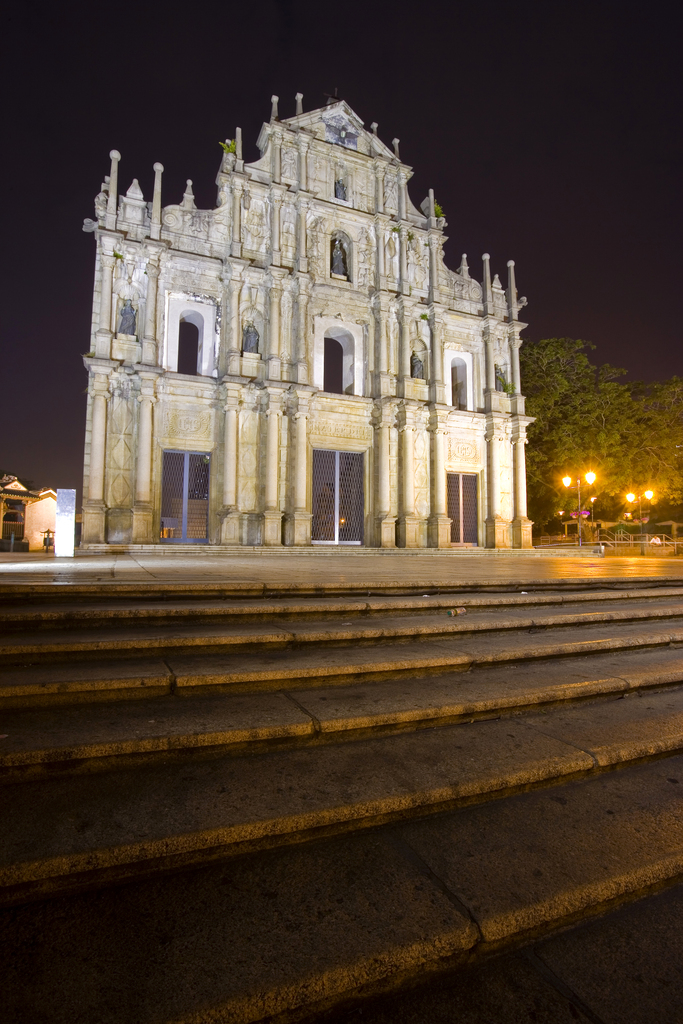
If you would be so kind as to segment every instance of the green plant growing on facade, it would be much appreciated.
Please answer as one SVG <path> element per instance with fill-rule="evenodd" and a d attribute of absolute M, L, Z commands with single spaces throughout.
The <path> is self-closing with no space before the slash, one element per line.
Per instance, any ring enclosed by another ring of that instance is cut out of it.
<path fill-rule="evenodd" d="M 434 204 L 434 211 L 436 219 L 445 217 L 443 209 L 439 203 L 435 201 Z"/>
<path fill-rule="evenodd" d="M 236 153 L 236 139 L 226 140 L 226 142 L 219 141 L 219 144 L 223 150 L 225 154 Z"/>
<path fill-rule="evenodd" d="M 423 313 L 422 315 L 421 313 L 420 319 L 425 321 L 429 321 L 429 315 L 425 313 Z"/>
<path fill-rule="evenodd" d="M 503 386 L 503 390 L 506 395 L 510 396 L 514 395 L 516 390 L 513 382 L 509 381 Z"/>
<path fill-rule="evenodd" d="M 115 250 L 114 250 L 113 254 L 115 258 L 115 259 L 122 260 L 124 259 L 124 256 L 120 253 Z"/>

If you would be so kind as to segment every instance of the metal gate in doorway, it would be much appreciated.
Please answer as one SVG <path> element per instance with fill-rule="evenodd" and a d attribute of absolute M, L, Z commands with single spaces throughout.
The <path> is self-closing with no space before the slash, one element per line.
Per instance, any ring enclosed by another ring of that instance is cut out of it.
<path fill-rule="evenodd" d="M 362 545 L 363 541 L 364 511 L 363 455 L 359 453 L 321 450 L 314 449 L 312 468 L 312 544 Z"/>
<path fill-rule="evenodd" d="M 204 453 L 169 451 L 163 451 L 162 476 L 161 526 L 160 539 L 165 542 L 208 543 L 208 519 L 210 464 L 210 456 Z"/>
<path fill-rule="evenodd" d="M 478 545 L 477 482 L 477 474 L 447 473 L 447 514 L 451 521 L 451 543 Z"/>

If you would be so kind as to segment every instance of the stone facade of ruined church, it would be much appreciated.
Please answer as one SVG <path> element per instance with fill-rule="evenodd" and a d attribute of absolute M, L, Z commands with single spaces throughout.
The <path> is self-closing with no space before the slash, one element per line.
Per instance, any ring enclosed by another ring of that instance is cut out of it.
<path fill-rule="evenodd" d="M 372 547 L 531 546 L 531 524 L 526 514 L 524 401 L 519 374 L 520 308 L 511 261 L 505 290 L 483 257 L 483 283 L 471 278 L 466 257 L 456 272 L 443 264 L 445 220 L 431 193 L 416 209 L 407 192 L 412 169 L 400 160 L 397 139 L 389 149 L 342 100 L 304 114 L 298 95 L 296 116 L 279 120 L 277 98 L 257 140 L 261 158 L 250 164 L 243 161 L 241 135 L 224 145 L 214 210 L 197 210 L 190 181 L 179 204 L 162 207 L 162 166 L 156 163 L 153 200 L 146 202 L 136 179 L 120 197 L 117 186 L 120 155 L 112 150 L 111 171 L 95 201 L 96 218 L 83 225 L 96 239 L 92 334 L 85 365 L 89 376 L 84 469 L 83 546 L 194 543 L 229 545 L 361 544 Z"/>

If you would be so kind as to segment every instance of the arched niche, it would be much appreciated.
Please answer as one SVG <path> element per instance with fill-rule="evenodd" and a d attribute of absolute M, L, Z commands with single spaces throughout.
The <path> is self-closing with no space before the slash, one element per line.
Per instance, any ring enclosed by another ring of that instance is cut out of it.
<path fill-rule="evenodd" d="M 362 325 L 341 322 L 337 318 L 323 317 L 316 317 L 314 323 L 314 350 L 313 383 L 322 390 L 326 390 L 325 353 L 327 341 L 334 341 L 341 350 L 342 373 L 341 392 L 331 392 L 349 395 L 362 395 L 364 390 L 364 331 Z M 338 355 L 339 349 L 335 349 L 333 345 L 327 345 L 328 351 Z"/>
<path fill-rule="evenodd" d="M 337 229 L 330 235 L 329 262 L 329 274 L 334 279 L 345 279 L 351 282 L 353 278 L 353 271 L 352 260 L 353 252 L 351 240 L 347 233 Z"/>
<path fill-rule="evenodd" d="M 447 403 L 456 409 L 467 410 L 473 410 L 474 406 L 473 395 L 473 369 L 472 354 L 464 351 L 446 350 L 444 360 L 446 396 Z"/>
<path fill-rule="evenodd" d="M 179 372 L 179 348 L 181 323 L 193 325 L 197 331 L 197 357 L 195 374 L 203 376 L 217 376 L 217 364 L 218 342 L 216 334 L 216 307 L 214 303 L 201 301 L 183 296 L 169 295 L 167 300 L 166 327 L 164 343 L 163 366 L 168 370 Z"/>

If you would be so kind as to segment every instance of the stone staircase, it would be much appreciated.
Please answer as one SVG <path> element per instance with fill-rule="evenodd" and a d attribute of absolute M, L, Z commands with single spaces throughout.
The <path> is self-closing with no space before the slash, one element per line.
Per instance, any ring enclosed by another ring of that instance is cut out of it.
<path fill-rule="evenodd" d="M 344 595 L 256 598 L 209 587 L 92 587 L 89 592 L 3 588 L 0 592 L 0 769 L 3 833 L 0 868 L 3 1003 L 7 1021 L 35 1024 L 193 1024 L 315 1020 L 329 1012 L 522 946 L 682 880 L 683 860 L 683 588 L 642 581 L 630 588 L 572 583 L 521 594 L 516 587 L 413 595 L 349 590 Z"/>

